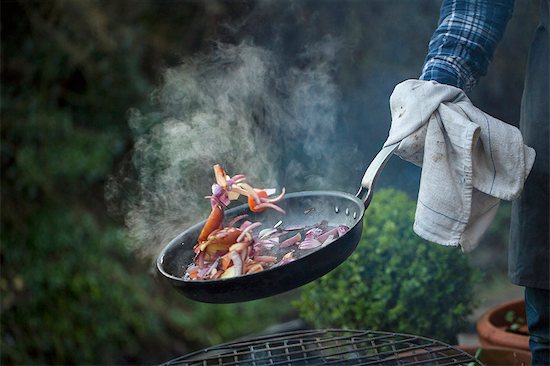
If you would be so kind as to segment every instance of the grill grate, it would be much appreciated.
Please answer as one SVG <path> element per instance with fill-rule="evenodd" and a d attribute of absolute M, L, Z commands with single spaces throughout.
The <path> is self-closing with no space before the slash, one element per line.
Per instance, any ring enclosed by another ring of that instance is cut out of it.
<path fill-rule="evenodd" d="M 165 363 L 166 366 L 208 366 L 212 365 L 245 366 L 282 365 L 286 366 L 309 365 L 362 365 L 398 365 L 403 366 L 426 365 L 482 365 L 479 361 L 468 354 L 439 341 L 418 336 L 377 331 L 360 331 L 329 329 L 327 330 L 311 330 L 282 333 L 233 342 L 212 347 L 183 356 Z"/>

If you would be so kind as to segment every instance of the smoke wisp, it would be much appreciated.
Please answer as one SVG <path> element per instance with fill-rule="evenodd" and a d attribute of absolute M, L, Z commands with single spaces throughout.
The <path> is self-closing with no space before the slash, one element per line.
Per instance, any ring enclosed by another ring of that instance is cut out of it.
<path fill-rule="evenodd" d="M 284 186 L 289 191 L 324 189 L 343 190 L 337 183 L 346 179 L 341 167 L 357 149 L 341 142 L 338 136 L 339 92 L 333 80 L 339 48 L 337 40 L 327 37 L 321 41 L 307 47 L 295 57 L 293 63 L 281 62 L 277 54 L 271 50 L 256 46 L 250 41 L 234 45 L 219 43 L 209 52 L 186 59 L 177 67 L 166 70 L 159 88 L 153 94 L 156 112 L 145 114 L 133 109 L 128 122 L 136 138 L 131 163 L 135 178 L 112 178 L 107 188 L 107 197 L 111 202 L 124 200 L 123 213 L 136 249 L 142 253 L 151 255 L 188 226 L 205 218 L 210 206 L 204 196 L 209 194 L 213 178 L 212 166 L 219 162 L 230 175 L 244 173 L 253 185 L 280 189 Z"/>

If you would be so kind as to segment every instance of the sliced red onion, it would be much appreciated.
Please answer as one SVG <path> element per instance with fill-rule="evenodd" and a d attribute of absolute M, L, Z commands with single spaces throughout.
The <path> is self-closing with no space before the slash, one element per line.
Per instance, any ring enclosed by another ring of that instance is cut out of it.
<path fill-rule="evenodd" d="M 198 268 L 201 269 L 203 268 L 205 264 L 204 263 L 204 252 L 202 251 L 197 254 L 194 261 Z"/>
<path fill-rule="evenodd" d="M 290 225 L 285 227 L 284 230 L 289 231 L 296 231 L 305 229 L 305 226 L 303 225 Z"/>
<path fill-rule="evenodd" d="M 215 183 L 212 186 L 212 192 L 213 196 L 217 197 L 223 193 L 224 191 L 219 184 Z"/>
<path fill-rule="evenodd" d="M 228 190 L 231 190 L 233 185 L 237 183 L 239 183 L 245 180 L 247 176 L 240 174 L 232 177 L 228 180 L 227 181 L 228 186 Z"/>
<path fill-rule="evenodd" d="M 211 271 L 216 268 L 219 262 L 219 258 L 217 258 L 211 265 L 205 268 L 201 269 L 198 273 L 197 277 L 201 279 L 207 278 Z"/>
<path fill-rule="evenodd" d="M 264 239 L 256 241 L 256 244 L 261 245 L 268 245 L 272 246 L 276 244 L 279 244 L 279 239 L 277 238 L 266 238 L 268 239 Z"/>
<path fill-rule="evenodd" d="M 313 249 L 318 247 L 322 245 L 323 244 L 319 241 L 315 239 L 311 238 L 312 239 L 307 239 L 298 245 L 298 248 L 303 250 L 308 249 Z"/>
<path fill-rule="evenodd" d="M 262 241 L 255 244 L 254 245 L 255 250 L 261 251 L 263 249 L 269 250 L 273 248 L 277 243 L 266 241 Z"/>
<path fill-rule="evenodd" d="M 349 232 L 349 227 L 345 225 L 338 225 L 337 230 L 339 237 L 343 236 L 348 230 Z"/>
<path fill-rule="evenodd" d="M 291 262 L 295 260 L 296 259 L 293 254 L 294 254 L 294 250 L 292 250 L 284 255 L 282 259 L 277 263 L 273 267 L 283 265 Z"/>
<path fill-rule="evenodd" d="M 252 224 L 252 222 L 251 222 L 247 220 L 248 221 L 243 222 L 240 227 L 241 230 L 247 229 L 245 228 Z"/>
<path fill-rule="evenodd" d="M 227 206 L 231 203 L 226 191 L 219 185 L 220 184 L 215 183 L 212 186 L 212 195 L 211 204 L 213 204 L 213 200 L 219 201 L 219 202 L 225 206 Z"/>
<path fill-rule="evenodd" d="M 316 227 L 307 231 L 305 235 L 305 239 L 313 239 L 323 234 L 324 230 L 318 227 Z"/>
<path fill-rule="evenodd" d="M 243 230 L 239 236 L 236 241 L 239 242 L 243 240 L 246 234 L 247 233 L 251 231 L 253 229 L 262 225 L 262 223 L 260 222 L 256 222 L 249 225 Z M 242 226 L 241 227 L 242 229 Z"/>
<path fill-rule="evenodd" d="M 322 242 L 322 247 L 324 247 L 331 243 L 335 240 L 335 236 L 334 235 L 330 235 L 326 240 Z"/>
<path fill-rule="evenodd" d="M 302 238 L 300 233 L 297 233 L 297 234 L 283 241 L 280 245 L 281 248 L 288 247 L 294 245 L 300 241 L 301 239 Z"/>
<path fill-rule="evenodd" d="M 283 188 L 281 194 L 278 196 L 274 198 L 261 198 L 262 203 L 263 202 L 270 203 L 274 203 L 278 202 L 282 200 L 285 194 L 285 188 Z"/>
<path fill-rule="evenodd" d="M 229 227 L 233 227 L 237 222 L 249 216 L 246 214 L 242 215 L 237 216 L 230 221 L 227 226 Z"/>
<path fill-rule="evenodd" d="M 260 198 L 254 188 L 249 185 L 250 184 L 244 183 L 239 183 L 240 187 L 245 190 L 245 191 L 251 195 L 257 204 L 260 204 L 261 202 Z"/>
<path fill-rule="evenodd" d="M 260 239 L 264 239 L 277 232 L 277 229 L 271 228 L 267 228 L 262 230 L 261 230 L 258 235 L 259 240 Z"/>
<path fill-rule="evenodd" d="M 271 208 L 279 212 L 284 214 L 286 213 L 285 210 L 276 205 L 272 203 L 267 202 L 263 202 L 263 203 L 258 204 L 254 207 L 257 209 L 260 209 Z"/>
<path fill-rule="evenodd" d="M 273 256 L 256 256 L 253 260 L 253 262 L 258 263 L 274 263 L 277 261 L 277 257 Z"/>
<path fill-rule="evenodd" d="M 213 196 L 206 196 L 204 197 L 210 199 L 211 207 L 214 208 L 219 205 L 219 206 L 226 207 L 229 205 L 230 201 L 228 201 L 224 199 L 224 202 L 223 202 L 219 199 Z M 225 202 L 227 203 L 224 203 Z"/>
<path fill-rule="evenodd" d="M 231 256 L 230 256 L 233 262 L 233 266 L 235 267 L 235 275 L 241 275 L 242 273 L 243 267 L 243 263 L 240 255 L 236 252 L 231 252 Z"/>
<path fill-rule="evenodd" d="M 325 232 L 321 235 L 316 238 L 319 242 L 324 243 L 326 239 L 330 236 L 334 236 L 338 235 L 337 227 L 332 229 Z"/>

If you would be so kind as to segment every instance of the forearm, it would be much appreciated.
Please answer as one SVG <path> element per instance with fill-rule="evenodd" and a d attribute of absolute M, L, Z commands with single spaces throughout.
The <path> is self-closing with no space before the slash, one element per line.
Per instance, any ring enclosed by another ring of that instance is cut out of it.
<path fill-rule="evenodd" d="M 507 23 L 511 16 L 513 10 L 514 0 L 445 0 L 442 5 L 438 26 L 431 39 L 428 52 L 420 79 L 425 80 L 434 80 L 444 84 L 452 85 L 468 91 L 473 88 L 481 76 L 485 75 L 495 49 L 502 37 Z"/>

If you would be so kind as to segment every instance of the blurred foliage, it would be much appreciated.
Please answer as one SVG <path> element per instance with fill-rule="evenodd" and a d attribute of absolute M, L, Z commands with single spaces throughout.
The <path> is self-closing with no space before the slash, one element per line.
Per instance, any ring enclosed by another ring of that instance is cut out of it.
<path fill-rule="evenodd" d="M 362 239 L 356 250 L 345 263 L 327 275 L 307 286 L 302 292 L 301 298 L 294 303 L 305 320 L 320 328 L 366 329 L 408 333 L 432 337 L 449 342 L 456 342 L 456 334 L 466 326 L 466 317 L 473 311 L 475 304 L 474 293 L 475 273 L 468 264 L 466 257 L 456 248 L 440 246 L 424 241 L 414 234 L 412 226 L 416 204 L 403 193 L 392 189 L 384 189 L 376 193 L 365 215 Z"/>
<path fill-rule="evenodd" d="M 1 158 L 2 169 L 1 276 L 1 364 L 83 364 L 158 363 L 190 351 L 263 330 L 267 325 L 279 322 L 293 312 L 286 297 L 231 305 L 206 305 L 188 301 L 151 275 L 150 259 L 142 261 L 128 250 L 129 239 L 116 221 L 107 216 L 103 195 L 105 180 L 132 146 L 126 115 L 128 107 L 151 108 L 148 99 L 164 62 L 177 62 L 177 54 L 191 53 L 215 32 L 220 15 L 240 10 L 239 5 L 226 10 L 212 2 L 205 7 L 193 1 L 170 4 L 160 2 L 104 2 L 83 1 L 2 2 L 2 33 Z M 156 21 L 172 11 L 167 23 Z"/>

